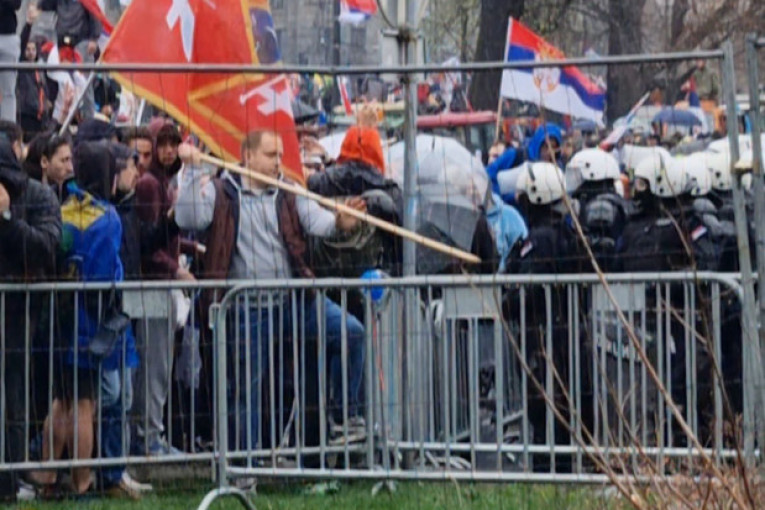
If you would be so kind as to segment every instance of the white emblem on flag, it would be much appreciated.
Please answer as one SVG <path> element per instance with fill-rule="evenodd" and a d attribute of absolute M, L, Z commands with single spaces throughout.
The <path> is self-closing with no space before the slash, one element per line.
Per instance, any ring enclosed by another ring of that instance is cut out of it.
<path fill-rule="evenodd" d="M 284 77 L 279 77 L 249 91 L 244 94 L 240 95 L 240 104 L 244 105 L 254 98 L 258 98 L 257 109 L 264 115 L 269 116 L 281 111 L 292 117 L 291 94 Z"/>
<path fill-rule="evenodd" d="M 180 21 L 181 37 L 185 56 L 188 62 L 191 62 L 194 43 L 195 16 L 192 10 L 188 0 L 173 0 L 172 5 L 166 16 L 166 21 L 169 29 L 173 30 L 176 24 Z"/>

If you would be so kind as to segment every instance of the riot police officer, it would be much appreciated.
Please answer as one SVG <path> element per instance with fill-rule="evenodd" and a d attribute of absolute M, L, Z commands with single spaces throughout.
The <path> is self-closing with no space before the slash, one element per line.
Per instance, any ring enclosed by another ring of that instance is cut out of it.
<path fill-rule="evenodd" d="M 689 205 L 688 198 L 697 182 L 689 178 L 679 161 L 657 151 L 653 156 L 644 159 L 635 167 L 633 197 L 635 212 L 624 229 L 619 249 L 621 270 L 626 272 L 713 271 L 717 269 L 718 259 L 713 240 L 701 216 Z M 669 385 L 674 402 L 687 413 L 687 343 L 696 341 L 698 366 L 703 366 L 705 344 L 698 343 L 689 330 L 692 324 L 699 326 L 693 331 L 707 338 L 711 338 L 702 327 L 704 323 L 695 310 L 701 310 L 701 299 L 696 299 L 690 316 L 685 313 L 688 300 L 687 288 L 681 284 L 663 285 L 648 285 L 645 290 L 646 323 L 642 330 L 646 332 L 645 346 L 655 368 L 659 357 L 671 352 L 671 361 L 664 369 L 671 374 L 663 382 Z M 673 419 L 673 427 L 666 432 L 674 434 L 673 443 L 684 444 L 686 440 L 679 432 Z M 648 414 L 664 413 L 659 409 L 649 410 Z M 661 325 L 668 321 L 670 326 L 668 330 Z M 705 369 L 696 368 L 693 374 Z M 699 396 L 705 392 L 699 389 Z"/>
<path fill-rule="evenodd" d="M 615 268 L 615 260 L 616 246 L 629 215 L 629 204 L 623 197 L 623 188 L 618 161 L 610 154 L 598 148 L 589 148 L 576 153 L 567 165 L 566 176 L 568 190 L 579 203 L 579 217 L 588 242 L 601 269 L 608 272 Z"/>
<path fill-rule="evenodd" d="M 570 416 L 571 403 L 576 401 L 569 372 L 569 336 L 570 329 L 568 295 L 565 287 L 553 286 L 548 291 L 540 285 L 528 286 L 523 309 L 517 293 L 511 293 L 515 300 L 511 305 L 510 313 L 516 319 L 520 313 L 525 316 L 527 361 L 534 377 L 544 388 L 543 393 L 530 381 L 527 386 L 527 401 L 528 417 L 533 429 L 533 445 L 565 444 L 570 444 L 570 436 L 565 428 L 552 414 L 548 416 L 545 392 L 568 423 Z M 544 162 L 523 164 L 517 182 L 516 200 L 528 223 L 528 237 L 523 244 L 516 262 L 515 272 L 526 274 L 548 274 L 579 273 L 583 263 L 583 250 L 576 233 L 568 220 L 568 209 L 563 199 L 566 193 L 563 173 L 556 165 Z M 533 458 L 535 471 L 548 471 L 553 468 L 549 455 L 535 454 Z M 571 457 L 566 455 L 556 455 L 555 471 L 568 471 L 571 467 Z M 548 372 L 554 369 L 557 374 L 549 385 Z M 551 342 L 546 333 L 552 328 Z M 566 391 L 572 400 L 564 397 Z M 552 438 L 547 430 L 553 430 Z"/>

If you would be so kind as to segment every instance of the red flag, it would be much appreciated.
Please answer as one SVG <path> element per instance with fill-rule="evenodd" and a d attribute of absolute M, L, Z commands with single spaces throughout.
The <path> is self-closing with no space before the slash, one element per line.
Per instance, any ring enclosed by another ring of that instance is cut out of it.
<path fill-rule="evenodd" d="M 80 2 L 90 13 L 94 17 L 101 23 L 104 32 L 107 36 L 111 34 L 113 30 L 113 26 L 104 13 L 103 2 L 99 0 L 79 0 Z"/>
<path fill-rule="evenodd" d="M 273 64 L 281 60 L 267 0 L 133 0 L 115 29 L 102 57 L 104 63 L 162 63 Z M 299 182 L 304 183 L 299 146 L 292 114 L 289 84 L 285 75 L 202 73 L 114 73 L 114 77 L 122 86 L 168 113 L 193 132 L 214 152 L 229 161 L 240 161 L 240 145 L 248 132 L 257 129 L 274 131 L 282 137 L 285 151 L 283 162 L 285 175 Z"/>

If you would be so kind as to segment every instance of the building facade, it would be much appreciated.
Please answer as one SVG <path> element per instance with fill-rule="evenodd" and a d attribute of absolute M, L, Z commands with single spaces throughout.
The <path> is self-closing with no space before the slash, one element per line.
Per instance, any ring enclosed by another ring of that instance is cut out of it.
<path fill-rule="evenodd" d="M 270 4 L 274 20 L 274 25 L 282 52 L 282 58 L 285 63 L 301 65 L 375 65 L 381 63 L 381 20 L 377 15 L 359 27 L 342 25 L 340 32 L 340 62 L 334 62 L 335 26 L 337 0 L 271 0 Z"/>

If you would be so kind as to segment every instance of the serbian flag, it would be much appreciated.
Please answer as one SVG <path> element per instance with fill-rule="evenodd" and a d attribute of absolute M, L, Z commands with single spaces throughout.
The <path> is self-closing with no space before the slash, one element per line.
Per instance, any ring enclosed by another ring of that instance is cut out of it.
<path fill-rule="evenodd" d="M 133 0 L 115 29 L 101 59 L 106 63 L 201 64 L 274 64 L 280 62 L 280 51 L 267 0 Z M 227 161 L 236 162 L 241 160 L 241 144 L 248 132 L 255 130 L 270 130 L 280 135 L 284 144 L 283 171 L 287 177 L 304 184 L 299 146 L 292 111 L 290 86 L 286 75 L 206 73 L 113 73 L 113 77 L 126 89 L 173 116 L 179 123 L 199 137 L 211 151 Z"/>
<path fill-rule="evenodd" d="M 342 23 L 346 23 L 355 25 L 359 25 L 367 20 L 377 12 L 377 4 L 375 0 L 340 0 L 340 15 L 338 19 Z"/>
<path fill-rule="evenodd" d="M 530 102 L 545 108 L 577 118 L 592 120 L 602 126 L 605 103 L 605 91 L 584 75 L 576 66 L 559 67 L 510 69 L 503 71 L 501 91 L 503 97 Z M 511 17 L 509 21 L 507 40 L 506 58 L 507 62 L 558 60 L 566 57 L 561 51 L 519 22 Z"/>

